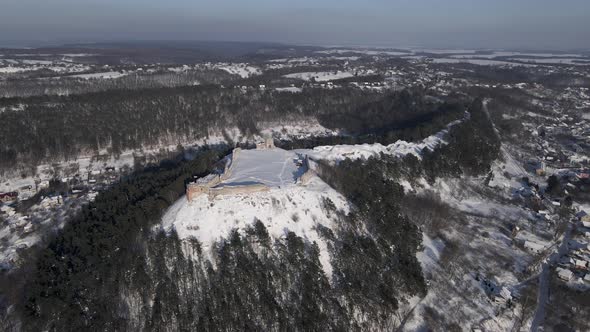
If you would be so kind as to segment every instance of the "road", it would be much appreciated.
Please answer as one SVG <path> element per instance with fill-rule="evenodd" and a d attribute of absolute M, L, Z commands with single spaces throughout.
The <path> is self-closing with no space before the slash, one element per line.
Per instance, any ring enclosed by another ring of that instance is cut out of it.
<path fill-rule="evenodd" d="M 551 268 L 561 257 L 567 253 L 568 249 L 568 243 L 571 237 L 572 229 L 573 228 L 572 223 L 569 223 L 559 248 L 549 257 L 543 265 L 542 270 L 539 275 L 539 286 L 537 300 L 537 306 L 533 320 L 531 324 L 531 332 L 543 331 L 542 327 L 545 317 L 546 311 L 546 307 L 549 297 L 549 285 L 551 272 Z"/>

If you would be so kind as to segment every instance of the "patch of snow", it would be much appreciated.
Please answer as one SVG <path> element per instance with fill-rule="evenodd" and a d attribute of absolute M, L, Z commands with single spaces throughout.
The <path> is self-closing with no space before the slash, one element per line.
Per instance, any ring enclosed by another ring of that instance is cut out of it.
<path fill-rule="evenodd" d="M 334 136 L 342 134 L 338 131 L 329 129 L 324 127 L 315 119 L 305 119 L 307 120 L 302 120 L 283 123 L 264 123 L 259 126 L 266 129 L 261 130 L 262 135 L 268 135 L 278 139 L 288 140 L 294 138 L 304 138 L 314 136 Z"/>
<path fill-rule="evenodd" d="M 260 68 L 248 65 L 248 64 L 241 63 L 239 64 L 231 64 L 221 65 L 217 66 L 217 68 L 225 71 L 231 74 L 241 76 L 239 77 L 246 78 L 261 74 Z"/>
<path fill-rule="evenodd" d="M 465 63 L 486 66 L 516 66 L 531 67 L 535 67 L 535 64 L 530 64 L 518 63 L 506 61 L 495 60 L 481 59 L 465 59 L 443 58 L 435 58 L 431 60 L 433 63 L 444 64 L 458 64 Z"/>
<path fill-rule="evenodd" d="M 420 48 L 416 48 L 411 50 L 417 53 L 440 54 L 460 54 L 473 53 L 477 52 L 475 50 L 465 49 L 438 49 Z"/>
<path fill-rule="evenodd" d="M 10 67 L 6 67 L 0 68 L 0 73 L 17 73 L 29 71 L 38 70 L 38 68 L 22 67 L 16 67 L 8 66 Z"/>
<path fill-rule="evenodd" d="M 346 71 L 335 71 L 333 72 L 309 72 L 295 73 L 284 75 L 284 77 L 289 78 L 302 79 L 300 80 L 309 81 L 313 78 L 317 82 L 322 82 L 352 77 L 356 76 L 352 72 Z"/>
<path fill-rule="evenodd" d="M 445 246 L 444 242 L 439 239 L 432 239 L 423 231 L 423 245 L 424 249 L 417 253 L 417 258 L 421 265 L 423 270 L 427 273 L 431 271 L 435 268 L 439 261 Z"/>
<path fill-rule="evenodd" d="M 342 54 L 351 53 L 371 55 L 384 55 L 395 56 L 408 55 L 411 51 L 398 51 L 378 50 L 374 50 L 352 49 L 331 49 L 329 50 L 316 51 L 315 53 L 322 54 Z"/>
<path fill-rule="evenodd" d="M 281 187 L 295 183 L 305 170 L 298 166 L 295 161 L 303 158 L 293 151 L 288 151 L 281 149 L 275 148 L 273 149 L 266 149 L 242 150 L 234 157 L 231 176 L 221 183 L 228 186 L 258 183 L 264 184 L 270 187 Z"/>
<path fill-rule="evenodd" d="M 279 87 L 274 89 L 279 92 L 286 92 L 297 93 L 302 92 L 302 89 L 298 87 Z"/>
<path fill-rule="evenodd" d="M 379 143 L 373 144 L 351 145 L 322 146 L 316 147 L 307 153 L 310 158 L 317 160 L 324 160 L 338 162 L 347 159 L 366 159 L 379 156 L 381 153 L 398 157 L 402 157 L 408 154 L 412 154 L 421 160 L 423 150 L 427 149 L 431 151 L 442 144 L 447 144 L 444 138 L 450 128 L 464 120 L 456 120 L 447 125 L 447 128 L 442 130 L 437 133 L 426 138 L 420 143 L 407 142 L 402 140 L 397 141 L 389 145 L 385 146 Z"/>
<path fill-rule="evenodd" d="M 114 79 L 122 77 L 128 75 L 125 73 L 123 73 L 112 71 L 108 72 L 93 73 L 85 74 L 81 74 L 69 76 L 67 76 L 73 78 L 90 79 Z"/>

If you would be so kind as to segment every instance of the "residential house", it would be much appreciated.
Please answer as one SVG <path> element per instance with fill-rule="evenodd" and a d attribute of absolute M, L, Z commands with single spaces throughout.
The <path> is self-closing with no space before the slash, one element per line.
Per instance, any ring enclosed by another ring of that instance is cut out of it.
<path fill-rule="evenodd" d="M 524 242 L 524 247 L 528 250 L 534 253 L 538 253 L 537 254 L 542 252 L 545 250 L 545 246 L 541 244 L 527 240 L 527 241 Z"/>
<path fill-rule="evenodd" d="M 573 272 L 568 269 L 558 268 L 556 270 L 560 279 L 564 281 L 570 281 L 573 277 Z"/>
<path fill-rule="evenodd" d="M 0 202 L 5 203 L 13 202 L 17 200 L 18 198 L 18 192 L 9 192 L 5 193 L 0 193 Z"/>

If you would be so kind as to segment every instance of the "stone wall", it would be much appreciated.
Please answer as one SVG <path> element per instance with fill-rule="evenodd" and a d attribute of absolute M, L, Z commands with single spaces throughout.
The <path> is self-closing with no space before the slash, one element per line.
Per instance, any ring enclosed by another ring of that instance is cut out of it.
<path fill-rule="evenodd" d="M 298 183 L 304 184 L 304 185 L 308 183 L 311 179 L 317 175 L 315 171 L 311 169 L 309 169 L 298 179 Z"/>
<path fill-rule="evenodd" d="M 256 148 L 259 149 L 271 149 L 275 148 L 274 141 L 272 138 L 267 138 L 262 142 L 260 142 L 256 143 Z"/>
<path fill-rule="evenodd" d="M 298 183 L 306 185 L 313 177 L 317 176 L 317 172 L 315 170 L 316 166 L 315 166 L 313 161 L 311 160 L 306 156 L 304 160 L 304 166 L 308 169 L 301 176 L 298 180 Z"/>
<path fill-rule="evenodd" d="M 223 181 L 221 175 L 216 175 L 206 182 L 197 182 L 188 184 L 186 190 L 187 200 L 191 201 L 195 198 L 201 195 L 209 193 L 210 188 L 219 184 Z"/>
<path fill-rule="evenodd" d="M 241 148 L 235 148 L 232 153 L 230 162 L 225 165 L 224 173 L 211 177 L 211 180 L 202 181 L 207 178 L 200 179 L 195 182 L 187 184 L 186 192 L 187 200 L 190 201 L 200 196 L 205 194 L 210 195 L 213 188 L 230 177 L 231 176 L 234 163 L 234 158 L 241 152 Z"/>
<path fill-rule="evenodd" d="M 218 196 L 229 195 L 249 194 L 259 192 L 265 192 L 270 190 L 270 188 L 263 184 L 251 184 L 253 185 L 235 186 L 229 186 L 214 188 L 210 188 L 208 194 L 210 198 L 214 198 Z"/>

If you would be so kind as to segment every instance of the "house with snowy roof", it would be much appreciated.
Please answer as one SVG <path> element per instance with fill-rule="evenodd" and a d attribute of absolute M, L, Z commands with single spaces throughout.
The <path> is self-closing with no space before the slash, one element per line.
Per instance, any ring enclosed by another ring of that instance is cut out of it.
<path fill-rule="evenodd" d="M 524 243 L 524 247 L 528 250 L 534 253 L 540 253 L 544 251 L 545 250 L 545 246 L 541 244 L 534 242 L 526 240 Z"/>
<path fill-rule="evenodd" d="M 558 275 L 558 278 L 564 281 L 570 281 L 573 277 L 573 273 L 571 270 L 562 268 L 557 268 L 556 271 Z"/>

